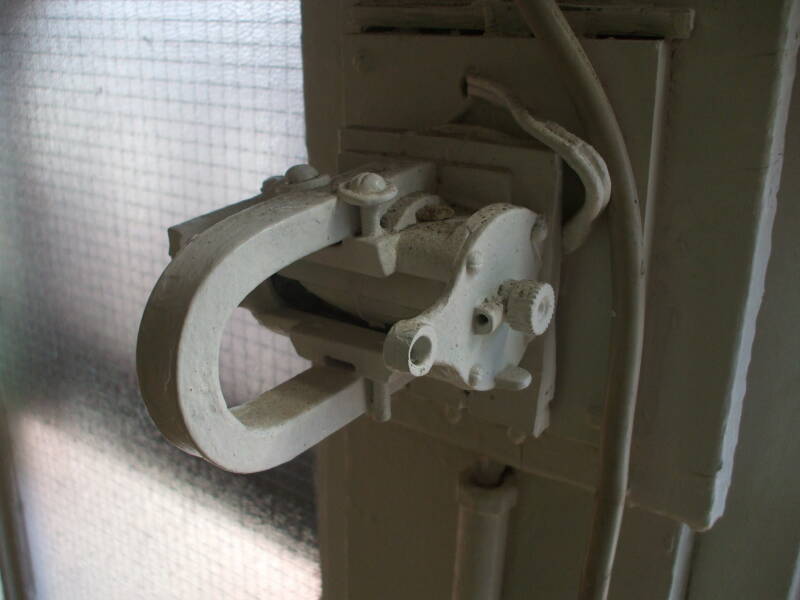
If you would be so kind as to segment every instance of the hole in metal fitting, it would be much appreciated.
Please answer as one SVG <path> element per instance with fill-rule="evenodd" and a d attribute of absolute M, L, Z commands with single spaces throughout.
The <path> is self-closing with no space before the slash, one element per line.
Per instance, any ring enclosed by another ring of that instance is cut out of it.
<path fill-rule="evenodd" d="M 432 343 L 430 338 L 423 335 L 416 339 L 412 345 L 409 353 L 409 357 L 412 364 L 416 366 L 421 366 L 429 359 L 432 349 Z"/>

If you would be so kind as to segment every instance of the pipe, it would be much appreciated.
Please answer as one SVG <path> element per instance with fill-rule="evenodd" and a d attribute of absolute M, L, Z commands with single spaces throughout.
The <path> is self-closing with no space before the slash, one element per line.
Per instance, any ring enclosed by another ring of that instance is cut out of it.
<path fill-rule="evenodd" d="M 571 253 L 578 249 L 585 241 L 591 232 L 594 222 L 609 202 L 611 191 L 610 176 L 605 162 L 598 152 L 586 142 L 556 123 L 535 118 L 508 89 L 491 79 L 474 74 L 467 74 L 466 79 L 468 96 L 481 98 L 490 103 L 508 110 L 516 122 L 523 130 L 558 154 L 578 175 L 585 189 L 585 198 L 582 207 L 564 226 L 562 234 L 564 252 Z"/>
<path fill-rule="evenodd" d="M 457 526 L 456 547 L 451 600 L 499 600 L 501 596 L 509 513 L 516 503 L 518 493 L 512 479 L 490 476 L 494 468 L 483 466 L 474 471 L 470 470 L 462 475 L 459 482 L 457 498 L 459 506 Z M 477 482 L 495 479 L 494 485 L 488 487 Z"/>
<path fill-rule="evenodd" d="M 627 492 L 630 455 L 642 352 L 645 302 L 644 297 L 645 269 L 640 210 L 634 174 L 624 139 L 613 109 L 598 77 L 578 40 L 554 0 L 515 0 L 516 5 L 535 37 L 541 40 L 558 62 L 566 84 L 589 132 L 591 141 L 607 162 L 613 188 L 613 197 L 610 206 L 613 314 L 609 366 L 603 422 L 603 437 L 600 460 L 601 470 L 597 488 L 591 535 L 579 593 L 580 600 L 604 600 L 608 593 Z"/>

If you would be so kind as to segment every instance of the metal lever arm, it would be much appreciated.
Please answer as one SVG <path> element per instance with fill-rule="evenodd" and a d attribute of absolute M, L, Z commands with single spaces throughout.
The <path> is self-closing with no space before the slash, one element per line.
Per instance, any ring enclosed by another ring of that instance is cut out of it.
<path fill-rule="evenodd" d="M 219 377 L 219 351 L 226 320 L 251 290 L 281 269 L 303 257 L 355 234 L 359 227 L 359 212 L 326 191 L 291 192 L 238 212 L 197 235 L 166 268 L 150 296 L 138 334 L 137 365 L 141 391 L 150 414 L 162 433 L 181 450 L 204 458 L 226 470 L 242 473 L 262 471 L 287 461 L 365 412 L 368 392 L 368 384 L 354 373 L 335 368 L 314 367 L 244 405 L 229 410 L 223 397 Z"/>

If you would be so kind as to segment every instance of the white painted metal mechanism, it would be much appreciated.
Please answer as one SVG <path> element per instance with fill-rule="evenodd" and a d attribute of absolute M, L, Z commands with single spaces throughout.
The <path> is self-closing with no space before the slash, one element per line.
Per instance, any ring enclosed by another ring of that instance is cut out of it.
<path fill-rule="evenodd" d="M 265 181 L 259 196 L 173 227 L 169 232 L 173 258 L 153 290 L 140 326 L 137 360 L 142 393 L 152 417 L 165 436 L 182 449 L 234 472 L 254 472 L 284 463 L 365 412 L 382 421 L 391 418 L 390 395 L 417 377 L 432 377 L 472 393 L 512 393 L 519 406 L 509 412 L 499 400 L 496 409 L 477 411 L 483 418 L 534 435 L 547 425 L 530 416 L 543 412 L 552 393 L 554 339 L 552 334 L 558 270 L 560 161 L 546 149 L 466 127 L 453 127 L 424 135 L 362 130 L 342 133 L 342 166 L 360 165 L 332 178 L 302 164 Z M 251 310 L 263 325 L 289 336 L 300 354 L 314 363 L 309 370 L 244 405 L 228 408 L 220 387 L 218 369 L 221 338 L 228 317 L 239 304 Z M 525 189 L 514 164 L 491 164 L 506 155 L 538 160 L 542 166 L 542 189 Z"/>

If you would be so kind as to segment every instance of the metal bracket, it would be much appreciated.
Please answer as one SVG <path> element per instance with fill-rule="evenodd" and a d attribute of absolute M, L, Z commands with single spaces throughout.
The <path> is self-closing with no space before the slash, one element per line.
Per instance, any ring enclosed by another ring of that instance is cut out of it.
<path fill-rule="evenodd" d="M 555 305 L 555 292 L 548 283 L 536 281 L 540 273 L 552 274 L 551 264 L 541 260 L 548 229 L 545 219 L 527 208 L 496 202 L 475 210 L 475 196 L 460 201 L 444 183 L 471 167 L 418 157 L 384 156 L 332 179 L 306 165 L 294 167 L 284 176 L 265 181 L 261 196 L 170 228 L 172 261 L 154 288 L 140 327 L 137 361 L 142 392 L 155 423 L 174 444 L 227 470 L 245 472 L 264 470 L 288 460 L 367 411 L 379 421 L 391 418 L 390 396 L 416 377 L 430 376 L 468 390 L 522 390 L 531 384 L 532 374 L 519 364 L 531 339 L 546 333 Z M 218 352 L 227 317 L 240 304 L 249 307 L 264 325 L 289 335 L 298 351 L 317 365 L 248 403 L 229 410 L 219 385 Z M 273 290 L 270 279 L 275 273 L 298 282 L 312 295 L 350 316 L 344 321 L 298 310 Z M 493 181 L 503 181 L 496 171 L 488 170 Z M 493 189 L 503 198 L 502 185 Z"/>

